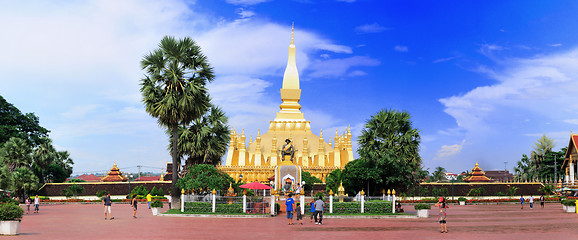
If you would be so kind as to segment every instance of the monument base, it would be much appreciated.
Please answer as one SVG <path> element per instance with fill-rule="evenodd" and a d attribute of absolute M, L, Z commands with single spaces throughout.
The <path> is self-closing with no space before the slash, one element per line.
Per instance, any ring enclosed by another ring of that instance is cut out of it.
<path fill-rule="evenodd" d="M 301 171 L 301 167 L 290 161 L 286 160 L 281 162 L 282 163 L 275 167 L 275 188 L 274 186 L 275 191 L 279 191 L 285 194 L 294 193 L 295 191 L 296 183 L 300 183 L 302 180 Z"/>

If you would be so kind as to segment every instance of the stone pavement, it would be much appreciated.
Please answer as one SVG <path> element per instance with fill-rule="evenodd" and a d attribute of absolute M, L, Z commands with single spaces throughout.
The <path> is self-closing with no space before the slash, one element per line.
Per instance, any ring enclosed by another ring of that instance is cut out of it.
<path fill-rule="evenodd" d="M 25 214 L 21 227 L 21 235 L 14 237 L 0 237 L 1 240 L 8 239 L 218 239 L 331 239 L 478 239 L 547 239 L 578 239 L 578 214 L 563 213 L 561 204 L 548 204 L 545 209 L 536 208 L 520 210 L 519 205 L 508 204 L 504 205 L 479 205 L 463 206 L 451 205 L 448 211 L 448 234 L 439 233 L 439 224 L 436 219 L 437 209 L 430 210 L 430 218 L 424 219 L 400 218 L 376 219 L 326 219 L 323 225 L 315 225 L 306 218 L 303 225 L 288 226 L 284 215 L 268 218 L 216 218 L 154 217 L 145 204 L 139 205 L 138 218 L 132 218 L 132 212 L 128 204 L 113 204 L 114 220 L 104 220 L 102 205 L 95 204 L 69 204 L 67 205 L 41 205 L 39 214 Z M 404 206 L 405 209 L 414 209 L 410 206 Z"/>

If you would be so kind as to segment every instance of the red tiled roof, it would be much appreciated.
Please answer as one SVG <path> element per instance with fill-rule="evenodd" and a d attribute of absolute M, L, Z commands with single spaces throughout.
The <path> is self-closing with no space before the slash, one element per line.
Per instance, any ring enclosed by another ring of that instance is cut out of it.
<path fill-rule="evenodd" d="M 161 176 L 142 176 L 136 179 L 134 180 L 137 181 L 159 181 Z"/>
<path fill-rule="evenodd" d="M 485 176 L 485 174 L 479 166 L 477 162 L 476 162 L 475 166 L 472 170 L 472 171 L 468 177 L 464 178 L 464 182 L 490 182 L 493 181 L 489 178 Z"/>
<path fill-rule="evenodd" d="M 81 175 L 75 178 L 75 179 L 79 179 L 89 182 L 100 181 L 101 179 L 102 178 L 94 175 L 95 174 L 86 175 L 88 174 L 84 174 L 82 175 Z"/>
<path fill-rule="evenodd" d="M 108 175 L 101 179 L 102 182 L 123 182 L 128 180 L 128 178 L 123 176 L 121 171 L 120 170 L 116 165 L 116 163 L 115 163 L 108 174 Z"/>

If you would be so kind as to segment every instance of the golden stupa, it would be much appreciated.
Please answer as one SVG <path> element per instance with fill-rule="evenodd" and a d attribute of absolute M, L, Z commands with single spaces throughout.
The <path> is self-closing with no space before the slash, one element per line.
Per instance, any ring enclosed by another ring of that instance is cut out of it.
<path fill-rule="evenodd" d="M 247 147 L 244 129 L 240 134 L 233 129 L 230 134 L 230 141 L 225 165 L 217 166 L 236 180 L 242 175 L 243 181 L 248 182 L 258 181 L 264 183 L 269 183 L 274 176 L 274 167 L 281 163 L 281 149 L 287 139 L 291 140 L 295 150 L 294 163 L 300 166 L 305 171 L 325 182 L 326 176 L 335 169 L 343 168 L 347 162 L 354 160 L 351 142 L 351 131 L 349 127 L 344 134 L 338 135 L 337 129 L 332 142 L 331 136 L 328 142 L 324 140 L 322 129 L 319 136 L 311 132 L 310 122 L 305 119 L 299 103 L 301 92 L 299 85 L 299 78 L 295 58 L 295 48 L 292 29 L 291 42 L 289 46 L 288 60 L 283 79 L 282 87 L 280 90 L 282 103 L 275 119 L 270 122 L 268 132 L 261 135 L 259 129 L 255 141 L 251 139 Z"/>

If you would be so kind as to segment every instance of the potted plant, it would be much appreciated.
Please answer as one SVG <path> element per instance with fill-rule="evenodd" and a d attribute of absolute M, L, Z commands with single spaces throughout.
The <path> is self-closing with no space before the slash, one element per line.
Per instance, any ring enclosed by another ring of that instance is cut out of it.
<path fill-rule="evenodd" d="M 464 197 L 460 197 L 458 198 L 459 204 L 460 205 L 465 205 L 467 199 Z"/>
<path fill-rule="evenodd" d="M 420 218 L 428 218 L 429 216 L 429 211 L 431 208 L 432 207 L 428 204 L 423 203 L 419 203 L 414 205 L 414 209 L 417 210 L 417 216 Z"/>
<path fill-rule="evenodd" d="M 566 212 L 571 213 L 576 213 L 576 200 L 570 200 L 569 199 L 562 201 L 562 203 L 565 206 Z"/>
<path fill-rule="evenodd" d="M 20 224 L 24 211 L 21 207 L 15 204 L 11 203 L 0 203 L 0 235 L 15 235 L 19 234 Z"/>
<path fill-rule="evenodd" d="M 151 207 L 153 215 L 157 216 L 160 212 L 160 208 L 164 207 L 163 206 L 163 203 L 159 200 L 157 199 L 153 201 L 152 200 Z"/>

